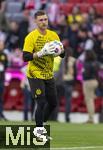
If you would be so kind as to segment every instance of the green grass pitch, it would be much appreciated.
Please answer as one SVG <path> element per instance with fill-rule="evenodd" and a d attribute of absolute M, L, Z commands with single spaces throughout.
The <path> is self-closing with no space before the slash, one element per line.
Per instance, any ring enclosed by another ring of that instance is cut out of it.
<path fill-rule="evenodd" d="M 103 124 L 79 124 L 63 123 L 53 122 L 49 122 L 50 126 L 50 133 L 53 138 L 53 139 L 50 143 L 51 150 L 103 150 Z M 11 121 L 4 122 L 6 121 L 0 121 L 0 125 L 33 125 L 34 123 L 35 122 L 28 121 L 20 122 L 16 121 L 10 122 Z M 21 150 L 20 147 L 19 149 L 15 149 L 17 150 Z M 32 150 L 32 149 L 33 148 L 29 149 Z M 25 150 L 27 150 L 26 148 Z"/>

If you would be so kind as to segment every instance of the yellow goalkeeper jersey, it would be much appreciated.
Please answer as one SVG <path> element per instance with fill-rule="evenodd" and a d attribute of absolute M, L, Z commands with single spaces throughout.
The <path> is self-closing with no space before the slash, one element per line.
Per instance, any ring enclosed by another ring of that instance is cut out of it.
<path fill-rule="evenodd" d="M 33 60 L 28 62 L 27 72 L 26 73 L 29 78 L 34 78 L 45 79 L 49 79 L 53 77 L 53 67 L 54 57 L 51 55 L 46 55 L 48 56 L 44 56 L 40 58 L 36 58 Z M 57 40 L 61 41 L 60 40 L 56 32 L 52 31 L 48 29 L 47 28 L 46 33 L 47 34 L 43 35 L 36 29 L 34 30 L 27 35 L 25 39 L 23 50 L 24 51 L 32 53 L 39 51 L 44 47 L 45 43 L 56 40 Z"/>

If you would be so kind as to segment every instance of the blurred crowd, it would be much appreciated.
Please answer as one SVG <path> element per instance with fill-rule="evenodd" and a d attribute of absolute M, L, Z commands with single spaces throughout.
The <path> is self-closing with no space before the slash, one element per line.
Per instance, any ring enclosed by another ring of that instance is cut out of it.
<path fill-rule="evenodd" d="M 91 4 L 90 8 L 88 8 L 88 12 L 82 12 L 78 5 L 74 5 L 71 12 L 67 14 L 62 8 L 61 10 L 60 3 L 69 3 L 69 1 L 63 0 L 5 0 L 1 0 L 0 3 L 0 90 L 4 87 L 4 75 L 8 67 L 9 68 L 18 69 L 25 72 L 24 66 L 25 65 L 22 59 L 22 50 L 25 36 L 31 31 L 35 29 L 34 18 L 33 16 L 36 10 L 42 9 L 48 12 L 49 20 L 49 25 L 50 29 L 55 30 L 58 34 L 64 46 L 66 52 L 65 59 L 55 58 L 54 67 L 54 73 L 57 85 L 58 95 L 58 100 L 62 94 L 66 95 L 65 96 L 66 102 L 65 114 L 65 118 L 69 123 L 69 116 L 71 109 L 71 100 L 73 88 L 77 79 L 81 82 L 83 86 L 85 101 L 89 115 L 88 122 L 93 122 L 93 116 L 95 112 L 94 107 L 93 100 L 96 93 L 99 96 L 103 96 L 103 14 L 98 13 L 95 7 Z M 27 87 L 27 83 L 23 79 L 20 84 L 21 88 L 26 88 L 29 92 L 29 87 Z M 0 104 L 0 108 L 1 116 L 2 118 L 2 104 Z M 54 113 L 56 120 L 57 116 L 58 108 Z M 2 96 L 0 92 L 0 101 L 2 101 Z M 89 90 L 93 91 L 92 92 L 88 94 Z M 63 89 L 63 93 L 60 90 Z M 59 106 L 59 100 L 58 101 Z"/>

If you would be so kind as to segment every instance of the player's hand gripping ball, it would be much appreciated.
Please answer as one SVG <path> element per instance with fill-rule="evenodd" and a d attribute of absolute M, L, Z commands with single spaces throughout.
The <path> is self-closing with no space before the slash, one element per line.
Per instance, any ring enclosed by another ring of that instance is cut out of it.
<path fill-rule="evenodd" d="M 58 56 L 64 52 L 63 44 L 59 41 L 57 40 L 53 41 L 52 40 L 49 44 L 54 46 L 54 55 L 53 53 L 54 57 Z"/>

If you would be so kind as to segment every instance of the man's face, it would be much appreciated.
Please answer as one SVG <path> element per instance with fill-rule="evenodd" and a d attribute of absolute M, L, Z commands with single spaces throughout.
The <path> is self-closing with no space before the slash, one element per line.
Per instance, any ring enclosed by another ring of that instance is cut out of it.
<path fill-rule="evenodd" d="M 80 38 L 85 38 L 86 36 L 86 32 L 80 31 L 79 30 L 78 35 Z"/>
<path fill-rule="evenodd" d="M 48 19 L 47 15 L 43 15 L 41 16 L 37 16 L 37 19 L 36 17 L 35 21 L 37 25 L 40 30 L 44 30 L 47 29 L 48 25 Z"/>

